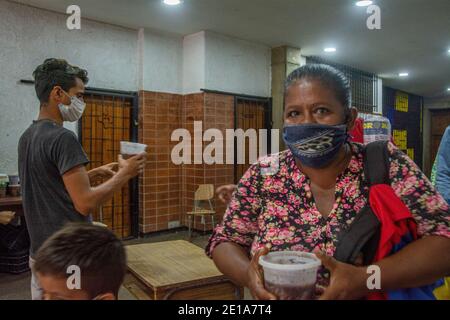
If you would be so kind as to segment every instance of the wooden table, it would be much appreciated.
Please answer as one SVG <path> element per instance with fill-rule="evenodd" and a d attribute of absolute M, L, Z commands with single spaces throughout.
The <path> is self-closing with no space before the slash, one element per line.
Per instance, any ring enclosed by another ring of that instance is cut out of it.
<path fill-rule="evenodd" d="M 16 216 L 23 216 L 22 197 L 12 197 L 8 196 L 4 198 L 0 198 L 0 211 L 12 211 L 16 212 Z"/>
<path fill-rule="evenodd" d="M 237 287 L 216 268 L 212 260 L 207 257 L 202 249 L 186 241 L 179 240 L 156 243 L 143 244 L 127 246 L 128 271 L 124 283 L 125 287 L 140 300 L 228 300 L 243 299 L 243 288 Z"/>
<path fill-rule="evenodd" d="M 0 198 L 0 206 L 7 206 L 22 205 L 22 197 L 16 197 L 6 196 L 8 197 Z"/>

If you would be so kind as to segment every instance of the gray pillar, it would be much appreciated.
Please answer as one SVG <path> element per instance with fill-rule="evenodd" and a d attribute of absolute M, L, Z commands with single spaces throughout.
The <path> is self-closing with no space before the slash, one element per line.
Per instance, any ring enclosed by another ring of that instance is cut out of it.
<path fill-rule="evenodd" d="M 286 46 L 272 48 L 272 125 L 273 129 L 277 129 L 282 130 L 283 126 L 283 113 L 284 83 L 286 78 L 291 72 L 305 63 L 305 59 L 300 55 L 300 49 Z M 282 135 L 280 130 L 280 150 L 286 149 L 282 140 Z"/>

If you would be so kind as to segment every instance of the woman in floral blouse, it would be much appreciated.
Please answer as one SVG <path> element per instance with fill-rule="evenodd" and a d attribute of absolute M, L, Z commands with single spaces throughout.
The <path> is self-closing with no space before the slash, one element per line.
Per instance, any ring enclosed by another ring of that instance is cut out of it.
<path fill-rule="evenodd" d="M 364 181 L 363 148 L 361 144 L 348 142 L 348 135 L 357 117 L 357 110 L 351 106 L 351 94 L 349 82 L 340 72 L 328 66 L 320 65 L 306 65 L 294 71 L 287 79 L 285 91 L 284 129 L 283 136 L 289 150 L 263 158 L 249 168 L 237 186 L 221 224 L 215 230 L 206 249 L 220 270 L 237 284 L 248 287 L 255 299 L 277 299 L 264 288 L 258 261 L 259 257 L 269 251 L 293 250 L 315 252 L 322 261 L 323 265 L 318 274 L 318 288 L 324 289 L 321 299 L 360 299 L 369 293 L 366 285 L 368 276 L 366 268 L 338 262 L 333 257 L 339 232 L 351 224 L 356 215 L 368 202 L 368 187 Z M 448 205 L 417 166 L 404 154 L 389 143 L 391 188 L 409 209 L 417 223 L 420 239 L 412 243 L 399 252 L 376 263 L 381 269 L 381 286 L 383 290 L 388 290 L 426 285 L 450 273 L 450 210 Z M 279 162 L 279 170 L 271 175 L 264 172 L 275 159 Z"/>

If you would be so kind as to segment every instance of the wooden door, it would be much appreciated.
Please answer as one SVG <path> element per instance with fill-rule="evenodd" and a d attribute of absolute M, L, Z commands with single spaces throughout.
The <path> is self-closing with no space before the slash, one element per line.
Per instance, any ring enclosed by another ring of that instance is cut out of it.
<path fill-rule="evenodd" d="M 236 110 L 235 114 L 236 118 L 236 129 L 242 129 L 244 132 L 249 129 L 256 129 L 258 140 L 258 147 L 257 156 L 259 156 L 259 134 L 258 136 L 259 129 L 267 129 L 268 125 L 266 119 L 266 114 L 268 111 L 268 102 L 263 101 L 242 99 L 238 98 L 235 106 Z M 245 164 L 235 164 L 235 180 L 237 183 L 248 169 L 252 163 L 249 163 L 249 139 L 245 139 L 245 143 L 241 145 L 236 145 L 235 151 L 245 153 Z"/>
<path fill-rule="evenodd" d="M 132 112 L 133 100 L 121 97 L 95 94 L 88 94 L 85 96 L 86 108 L 81 121 L 81 137 L 82 145 L 90 160 L 90 163 L 87 168 L 89 170 L 109 163 L 116 162 L 120 151 L 120 141 L 132 141 L 131 132 L 130 128 L 132 119 Z M 131 236 L 131 230 L 132 230 L 130 186 L 127 184 L 120 192 L 116 192 L 113 198 L 95 211 L 93 214 L 93 220 L 106 224 L 118 237 L 122 239 Z"/>
<path fill-rule="evenodd" d="M 431 111 L 431 137 L 430 146 L 431 146 L 430 150 L 431 154 L 430 153 L 431 166 L 433 166 L 439 147 L 442 137 L 446 129 L 450 124 L 450 110 L 437 110 L 435 111 Z"/>

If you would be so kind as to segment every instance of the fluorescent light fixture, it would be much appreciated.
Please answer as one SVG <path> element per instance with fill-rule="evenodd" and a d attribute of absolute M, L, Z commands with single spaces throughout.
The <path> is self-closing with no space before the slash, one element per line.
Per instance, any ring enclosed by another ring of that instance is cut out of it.
<path fill-rule="evenodd" d="M 336 48 L 332 47 L 328 47 L 330 48 L 326 48 L 325 47 L 324 52 L 332 53 L 330 52 L 336 52 Z"/>
<path fill-rule="evenodd" d="M 399 77 L 408 77 L 409 75 L 409 73 L 405 72 L 401 72 L 403 73 L 399 73 Z"/>
<path fill-rule="evenodd" d="M 180 0 L 163 0 L 163 2 L 164 4 L 173 6 L 181 4 L 182 1 Z"/>
<path fill-rule="evenodd" d="M 449 91 L 450 93 L 450 87 L 446 89 L 448 90 L 446 91 Z"/>
<path fill-rule="evenodd" d="M 449 48 L 447 52 L 450 53 L 450 49 Z"/>
<path fill-rule="evenodd" d="M 373 4 L 373 1 L 367 0 L 363 0 L 365 1 L 360 1 L 356 2 L 356 6 L 362 7 L 369 6 Z"/>

